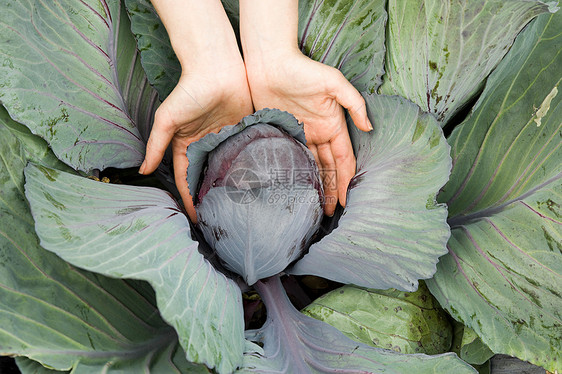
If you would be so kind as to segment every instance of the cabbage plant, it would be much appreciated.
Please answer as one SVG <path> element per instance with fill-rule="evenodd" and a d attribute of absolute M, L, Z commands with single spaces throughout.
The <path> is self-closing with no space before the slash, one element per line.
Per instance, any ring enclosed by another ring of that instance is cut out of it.
<path fill-rule="evenodd" d="M 330 218 L 321 216 L 322 190 L 315 165 L 306 149 L 302 126 L 290 114 L 273 109 L 259 111 L 189 146 L 188 182 L 197 202 L 199 223 L 194 226 L 185 215 L 173 183 L 169 157 L 160 165 L 157 178 L 137 176 L 156 107 L 175 86 L 180 70 L 162 25 L 148 0 L 18 1 L 0 3 L 0 198 L 0 354 L 14 356 L 21 372 L 124 373 L 282 373 L 477 372 L 495 354 L 506 354 L 553 371 L 562 370 L 562 313 L 561 144 L 562 17 L 555 4 L 529 0 L 460 2 L 449 0 L 370 0 L 300 1 L 299 6 L 299 46 L 305 55 L 338 68 L 364 95 L 373 132 L 359 132 L 348 120 L 358 168 L 348 190 L 347 205 Z M 223 1 L 235 29 L 238 22 L 236 1 Z M 330 285 L 319 296 L 309 282 Z M 266 314 L 260 322 L 253 319 L 262 304 Z M 281 172 L 292 182 L 276 184 Z"/>

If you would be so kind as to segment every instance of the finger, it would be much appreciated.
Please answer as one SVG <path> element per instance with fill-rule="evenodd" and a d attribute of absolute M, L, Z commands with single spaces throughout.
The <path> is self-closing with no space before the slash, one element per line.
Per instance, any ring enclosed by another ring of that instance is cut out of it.
<path fill-rule="evenodd" d="M 368 117 L 364 98 L 350 82 L 345 78 L 341 72 L 337 71 L 333 84 L 334 96 L 336 101 L 347 110 L 355 126 L 361 130 L 367 132 L 373 129 L 372 125 Z"/>
<path fill-rule="evenodd" d="M 164 154 L 174 135 L 175 131 L 172 122 L 166 114 L 166 112 L 156 112 L 154 124 L 147 143 L 145 159 L 139 170 L 139 174 L 149 174 L 155 171 L 162 160 Z"/>
<path fill-rule="evenodd" d="M 172 146 L 173 156 L 174 177 L 176 185 L 182 199 L 186 212 L 193 223 L 197 223 L 197 217 L 193 202 L 193 199 L 189 191 L 189 187 L 187 181 L 187 168 L 189 163 L 186 156 L 187 142 L 179 140 L 181 141 L 174 141 Z"/>
<path fill-rule="evenodd" d="M 338 199 L 338 194 L 336 174 L 336 165 L 329 143 L 325 143 L 317 146 L 319 159 L 322 166 L 321 175 L 324 188 L 324 213 L 329 216 L 333 216 Z"/>
<path fill-rule="evenodd" d="M 356 160 L 353 151 L 353 149 L 347 130 L 345 130 L 337 134 L 330 142 L 331 150 L 335 164 L 335 168 L 337 171 L 337 185 L 339 201 L 342 206 L 346 206 L 347 196 L 347 190 L 350 182 L 356 171 Z"/>

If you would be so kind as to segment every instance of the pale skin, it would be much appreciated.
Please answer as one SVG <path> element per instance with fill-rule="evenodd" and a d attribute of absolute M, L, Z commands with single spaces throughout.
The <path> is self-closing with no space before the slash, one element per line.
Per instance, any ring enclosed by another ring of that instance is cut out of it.
<path fill-rule="evenodd" d="M 347 187 L 355 172 L 355 159 L 347 130 L 343 108 L 347 109 L 355 125 L 363 131 L 370 131 L 372 127 L 368 119 L 363 98 L 338 70 L 312 60 L 302 54 L 297 46 L 298 0 L 240 0 L 240 30 L 244 60 L 240 54 L 233 31 L 219 0 L 151 0 L 168 31 L 172 45 L 182 67 L 182 75 L 177 86 L 157 110 L 152 131 L 149 138 L 145 160 L 139 171 L 143 175 L 154 171 L 162 159 L 166 147 L 172 142 L 175 179 L 187 212 L 192 221 L 196 222 L 196 215 L 185 177 L 188 162 L 185 153 L 188 144 L 211 132 L 215 132 L 224 126 L 234 124 L 254 111 L 264 108 L 277 108 L 292 113 L 299 121 L 303 122 L 307 144 L 314 156 L 324 177 L 325 202 L 324 213 L 332 216 L 338 201 L 345 206 Z"/>

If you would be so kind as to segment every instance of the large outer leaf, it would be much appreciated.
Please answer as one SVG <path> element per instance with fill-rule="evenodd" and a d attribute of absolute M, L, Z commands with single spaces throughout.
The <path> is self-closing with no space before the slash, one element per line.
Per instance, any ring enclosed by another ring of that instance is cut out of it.
<path fill-rule="evenodd" d="M 75 168 L 86 171 L 110 167 L 130 167 L 139 165 L 144 156 L 144 142 L 147 138 L 157 97 L 156 92 L 149 86 L 141 66 L 128 20 L 120 1 L 91 0 L 78 2 L 69 0 L 51 1 L 3 1 L 0 7 L 0 58 L 3 62 L 0 66 L 0 100 L 7 108 L 13 118 L 29 127 L 32 132 L 46 139 L 59 159 Z"/>
<path fill-rule="evenodd" d="M 56 167 L 66 168 L 49 150 L 45 142 L 32 134 L 24 126 L 10 120 L 6 111 L 0 106 L 0 203 L 0 354 L 27 356 L 59 370 L 67 370 L 87 365 L 91 370 L 83 371 L 76 369 L 73 373 L 115 372 L 129 366 L 131 373 L 190 372 L 206 372 L 205 367 L 198 367 L 187 362 L 174 330 L 161 319 L 153 302 L 152 290 L 142 284 L 110 279 L 74 268 L 53 254 L 42 249 L 33 228 L 33 219 L 24 196 L 24 178 L 23 171 L 28 159 Z"/>
<path fill-rule="evenodd" d="M 422 281 L 418 290 L 412 293 L 401 292 L 393 289 L 385 290 L 366 289 L 348 285 L 336 289 L 315 300 L 301 311 L 305 314 L 325 322 L 337 328 L 353 340 L 372 346 L 393 350 L 400 353 L 415 353 L 436 354 L 448 352 L 452 342 L 453 332 L 447 316 Z"/>
<path fill-rule="evenodd" d="M 546 4 L 540 1 L 520 0 L 479 0 L 475 1 L 439 0 L 420 0 L 406 1 L 390 0 L 388 6 L 389 20 L 385 69 L 387 73 L 380 93 L 401 95 L 416 103 L 424 110 L 435 114 L 443 125 L 481 89 L 485 79 L 506 53 L 519 31 L 535 16 L 555 7 L 552 3 Z"/>
<path fill-rule="evenodd" d="M 381 289 L 394 288 L 411 292 L 417 288 L 417 280 L 429 278 L 434 274 L 438 257 L 446 253 L 446 243 L 449 236 L 449 228 L 446 222 L 447 211 L 445 205 L 435 203 L 435 196 L 447 179 L 451 165 L 448 146 L 437 122 L 432 115 L 421 112 L 417 106 L 403 98 L 371 95 L 366 97 L 368 115 L 375 128 L 371 133 L 364 133 L 350 125 L 350 131 L 357 159 L 357 172 L 348 192 L 347 205 L 336 229 L 317 243 L 311 246 L 310 251 L 289 271 L 295 274 L 314 274 L 340 282 Z"/>
<path fill-rule="evenodd" d="M 384 44 L 386 16 L 385 0 L 335 0 L 331 1 L 319 0 L 299 0 L 299 46 L 304 54 L 319 62 L 338 68 L 351 83 L 361 91 L 372 93 L 381 85 L 381 77 L 384 72 L 384 56 L 385 48 Z"/>
<path fill-rule="evenodd" d="M 335 328 L 325 323 L 304 315 L 296 310 L 289 300 L 278 277 L 274 277 L 257 283 L 256 287 L 267 308 L 268 314 L 266 323 L 260 330 L 247 332 L 250 338 L 263 343 L 263 350 L 256 346 L 254 350 L 246 352 L 244 365 L 239 373 L 408 373 L 477 373 L 453 353 L 431 356 L 417 354 L 405 355 L 356 342 L 348 338 Z"/>
<path fill-rule="evenodd" d="M 449 203 L 452 237 L 448 245 L 450 254 L 442 259 L 434 279 L 427 283 L 432 292 L 454 317 L 471 327 L 494 352 L 509 354 L 542 366 L 552 371 L 562 368 L 562 231 L 560 206 L 562 202 L 562 144 L 561 139 L 562 95 L 556 94 L 562 78 L 562 14 L 539 16 L 517 39 L 509 53 L 488 80 L 486 87 L 472 114 L 450 137 L 455 167 L 440 199 Z"/>
<path fill-rule="evenodd" d="M 36 230 L 43 247 L 57 254 L 72 264 L 113 277 L 142 279 L 150 282 L 156 291 L 159 309 L 163 317 L 177 330 L 181 344 L 186 351 L 188 360 L 205 364 L 211 368 L 216 367 L 220 373 L 231 372 L 240 364 L 244 347 L 242 302 L 239 288 L 234 282 L 215 270 L 198 251 L 198 242 L 191 240 L 189 223 L 172 198 L 165 192 L 154 188 L 111 185 L 41 167 L 31 165 L 26 168 L 26 195 L 30 203 L 36 223 Z"/>

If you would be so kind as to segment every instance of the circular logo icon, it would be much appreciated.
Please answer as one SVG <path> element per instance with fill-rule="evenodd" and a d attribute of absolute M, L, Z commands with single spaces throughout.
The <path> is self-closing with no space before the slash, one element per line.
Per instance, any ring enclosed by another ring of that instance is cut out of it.
<path fill-rule="evenodd" d="M 262 184 L 257 174 L 248 169 L 244 169 L 235 169 L 226 176 L 225 182 L 225 186 L 228 186 L 227 190 L 227 195 L 230 200 L 238 204 L 248 204 L 256 200 L 260 193 Z"/>

